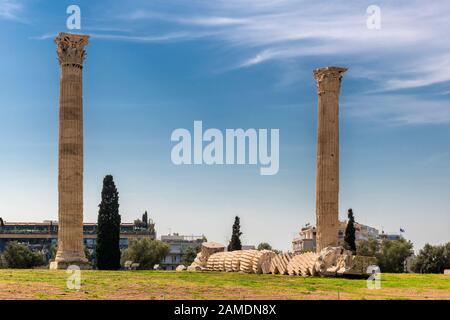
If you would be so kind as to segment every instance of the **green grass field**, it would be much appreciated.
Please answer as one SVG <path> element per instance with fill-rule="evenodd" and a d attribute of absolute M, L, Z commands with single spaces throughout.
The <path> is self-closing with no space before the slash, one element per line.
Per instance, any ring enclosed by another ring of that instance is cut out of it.
<path fill-rule="evenodd" d="M 394 274 L 382 274 L 381 289 L 367 289 L 366 280 L 312 277 L 306 278 L 297 276 L 244 274 L 236 273 L 147 271 L 81 271 L 81 286 L 80 290 L 68 289 L 66 284 L 68 275 L 63 271 L 37 270 L 24 270 L 0 269 L 0 299 L 163 299 L 302 299 L 450 299 L 450 276 L 442 275 Z"/>

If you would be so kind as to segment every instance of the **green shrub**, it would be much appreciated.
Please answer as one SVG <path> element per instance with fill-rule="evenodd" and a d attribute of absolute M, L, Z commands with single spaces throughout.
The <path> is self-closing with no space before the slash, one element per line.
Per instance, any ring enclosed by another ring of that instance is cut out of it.
<path fill-rule="evenodd" d="M 450 242 L 444 245 L 433 246 L 429 244 L 426 244 L 423 249 L 421 249 L 417 257 L 414 259 L 412 267 L 413 271 L 417 273 L 443 273 L 445 269 L 450 269 Z"/>
<path fill-rule="evenodd" d="M 44 260 L 43 255 L 37 252 L 31 251 L 26 245 L 20 244 L 14 240 L 13 242 L 9 242 L 3 255 L 5 261 L 8 268 L 13 268 L 26 269 L 44 265 Z"/>
<path fill-rule="evenodd" d="M 148 238 L 141 239 L 133 239 L 130 241 L 128 249 L 124 250 L 122 254 L 121 260 L 121 264 L 124 265 L 126 261 L 133 261 L 133 263 L 139 264 L 139 269 L 153 269 L 154 265 L 157 264 L 169 253 L 170 249 L 169 245 L 163 242 L 156 240 L 152 240 Z"/>
<path fill-rule="evenodd" d="M 384 239 L 381 244 L 380 251 L 376 255 L 377 261 L 382 273 L 399 273 L 404 272 L 404 263 L 408 257 L 410 257 L 413 253 L 413 246 L 411 242 L 404 239 L 394 240 L 388 240 Z"/>

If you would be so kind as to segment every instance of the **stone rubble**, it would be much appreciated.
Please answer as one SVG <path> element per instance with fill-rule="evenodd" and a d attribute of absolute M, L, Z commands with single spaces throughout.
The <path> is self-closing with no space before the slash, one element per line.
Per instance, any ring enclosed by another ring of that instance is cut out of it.
<path fill-rule="evenodd" d="M 206 270 L 208 266 L 207 265 L 207 264 L 209 257 L 215 253 L 220 252 L 224 252 L 225 248 L 223 245 L 215 242 L 204 242 L 202 245 L 201 250 L 197 255 L 192 264 L 188 267 L 188 271 L 193 271 Z"/>
<path fill-rule="evenodd" d="M 177 273 L 178 272 L 187 270 L 186 266 L 182 265 L 178 265 L 176 268 Z"/>
<path fill-rule="evenodd" d="M 355 275 L 367 275 L 367 267 L 375 264 L 375 258 L 371 257 L 353 256 L 351 252 L 341 247 L 326 247 L 319 253 L 310 252 L 294 255 L 290 253 L 282 253 L 278 254 L 270 250 L 246 250 L 224 251 L 225 247 L 219 244 L 214 244 L 206 243 L 202 250 L 197 256 L 195 260 L 187 269 L 189 271 L 205 271 L 228 272 L 235 272 L 261 274 L 276 274 L 304 276 L 332 276 Z"/>

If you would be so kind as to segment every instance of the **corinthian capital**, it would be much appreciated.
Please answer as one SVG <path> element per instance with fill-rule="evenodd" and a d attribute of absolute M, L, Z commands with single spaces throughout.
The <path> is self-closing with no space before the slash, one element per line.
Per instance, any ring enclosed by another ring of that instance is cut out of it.
<path fill-rule="evenodd" d="M 318 92 L 320 94 L 326 91 L 339 92 L 340 88 L 340 83 L 342 78 L 342 74 L 347 71 L 348 68 L 336 67 L 330 66 L 332 67 L 326 67 L 314 70 L 314 77 L 317 82 Z"/>
<path fill-rule="evenodd" d="M 89 36 L 85 35 L 72 34 L 60 32 L 55 39 L 55 43 L 57 44 L 57 52 L 58 58 L 60 65 L 72 65 L 82 67 L 86 54 L 84 48 L 88 43 Z"/>

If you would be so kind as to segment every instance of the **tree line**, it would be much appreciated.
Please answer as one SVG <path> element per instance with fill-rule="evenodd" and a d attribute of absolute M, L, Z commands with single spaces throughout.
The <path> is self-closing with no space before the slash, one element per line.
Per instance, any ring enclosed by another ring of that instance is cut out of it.
<path fill-rule="evenodd" d="M 163 242 L 149 238 L 135 239 L 130 240 L 128 248 L 120 251 L 120 231 L 121 217 L 119 213 L 119 194 L 111 174 L 104 177 L 98 216 L 97 242 L 93 267 L 100 270 L 117 270 L 131 263 L 135 265 L 137 269 L 153 269 L 170 251 L 169 245 Z M 413 254 L 413 244 L 405 239 L 391 240 L 383 239 L 381 242 L 375 239 L 364 240 L 356 242 L 355 231 L 355 220 L 353 210 L 348 209 L 348 221 L 345 231 L 343 247 L 358 255 L 375 257 L 382 272 L 400 273 L 405 271 L 405 263 Z M 434 245 L 426 244 L 413 259 L 411 265 L 411 271 L 418 273 L 442 273 L 446 269 L 450 269 L 450 242 L 443 245 Z M 5 251 L 0 257 L 0 267 L 17 268 L 31 268 L 45 265 L 45 259 L 41 253 L 32 251 L 25 245 L 14 241 L 8 243 Z M 236 215 L 232 228 L 232 235 L 227 247 L 228 251 L 242 250 L 240 217 Z M 201 249 L 201 243 L 187 248 L 182 257 L 182 263 L 188 267 Z M 141 219 L 135 221 L 136 227 L 154 231 L 155 225 L 145 212 Z M 273 250 L 270 244 L 264 242 L 257 245 L 257 250 Z M 92 256 L 89 251 L 85 249 L 86 257 L 92 261 Z M 56 252 L 56 248 L 52 248 L 52 257 Z"/>

